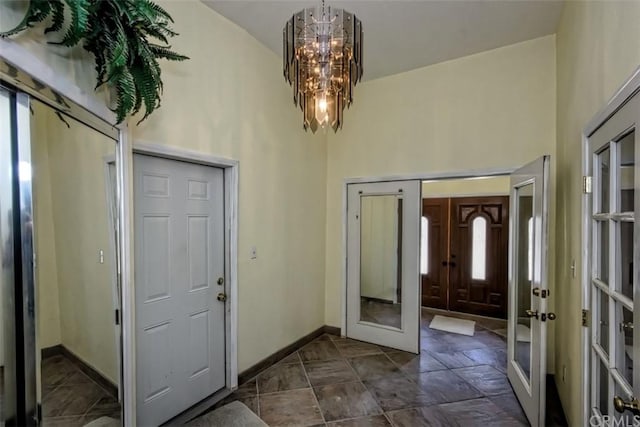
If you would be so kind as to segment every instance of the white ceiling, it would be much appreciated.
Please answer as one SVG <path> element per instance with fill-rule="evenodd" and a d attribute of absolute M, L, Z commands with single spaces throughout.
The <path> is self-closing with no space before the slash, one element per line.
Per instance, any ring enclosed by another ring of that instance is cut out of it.
<path fill-rule="evenodd" d="M 555 33 L 562 10 L 564 0 L 440 0 L 436 1 L 402 0 L 365 0 L 333 1 L 327 0 L 327 5 L 344 8 L 356 14 L 362 21 L 364 33 L 364 79 L 368 80 L 385 76 Z M 295 11 L 318 4 L 314 1 L 228 0 L 202 0 L 211 8 L 243 28 L 277 54 L 282 55 L 282 27 Z"/>

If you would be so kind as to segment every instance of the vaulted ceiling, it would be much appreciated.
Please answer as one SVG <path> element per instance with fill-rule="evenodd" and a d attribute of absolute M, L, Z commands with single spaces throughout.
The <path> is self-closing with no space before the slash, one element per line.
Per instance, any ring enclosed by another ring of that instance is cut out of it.
<path fill-rule="evenodd" d="M 560 0 L 444 0 L 436 1 L 376 0 L 353 0 L 349 1 L 326 1 L 329 6 L 344 8 L 356 14 L 362 21 L 365 35 L 364 52 L 365 80 L 382 77 L 555 33 L 564 3 Z M 282 28 L 293 13 L 306 7 L 316 6 L 317 2 L 254 0 L 202 0 L 210 7 L 247 31 L 280 56 L 282 48 Z"/>

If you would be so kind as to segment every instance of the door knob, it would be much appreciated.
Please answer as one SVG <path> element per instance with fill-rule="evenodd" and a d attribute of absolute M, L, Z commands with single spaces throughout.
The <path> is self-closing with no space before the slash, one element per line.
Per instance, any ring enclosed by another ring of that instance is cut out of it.
<path fill-rule="evenodd" d="M 629 402 L 624 401 L 621 397 L 615 396 L 613 400 L 615 411 L 622 413 L 627 410 L 631 411 L 635 415 L 640 415 L 640 403 L 635 397 Z"/>
<path fill-rule="evenodd" d="M 218 301 L 225 302 L 227 298 L 226 294 L 224 293 L 218 293 L 217 298 Z"/>
<path fill-rule="evenodd" d="M 537 310 L 534 311 L 530 310 L 526 310 L 525 312 L 527 317 L 532 318 L 532 317 L 538 319 L 539 315 Z"/>
<path fill-rule="evenodd" d="M 620 332 L 624 332 L 633 331 L 634 327 L 634 326 L 633 322 L 621 322 L 619 325 L 620 328 Z"/>

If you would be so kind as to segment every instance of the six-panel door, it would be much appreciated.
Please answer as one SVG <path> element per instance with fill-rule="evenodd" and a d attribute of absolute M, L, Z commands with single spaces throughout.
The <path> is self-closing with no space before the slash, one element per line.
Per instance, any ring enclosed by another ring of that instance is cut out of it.
<path fill-rule="evenodd" d="M 141 155 L 134 155 L 135 272 L 136 326 L 137 420 L 139 425 L 159 425 L 225 386 L 225 306 L 215 297 L 225 289 L 216 282 L 224 276 L 224 206 L 222 169 Z"/>

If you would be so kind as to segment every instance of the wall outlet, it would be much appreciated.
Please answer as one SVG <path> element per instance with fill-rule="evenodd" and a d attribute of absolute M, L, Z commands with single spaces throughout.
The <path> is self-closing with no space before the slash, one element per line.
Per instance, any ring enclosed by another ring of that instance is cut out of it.
<path fill-rule="evenodd" d="M 566 365 L 563 365 L 562 370 L 562 382 L 565 383 L 566 383 L 567 369 Z"/>
<path fill-rule="evenodd" d="M 576 262 L 573 258 L 570 266 L 572 278 L 575 279 L 577 275 L 576 268 Z"/>
<path fill-rule="evenodd" d="M 250 259 L 257 259 L 257 248 L 254 246 L 252 246 L 250 250 Z"/>

